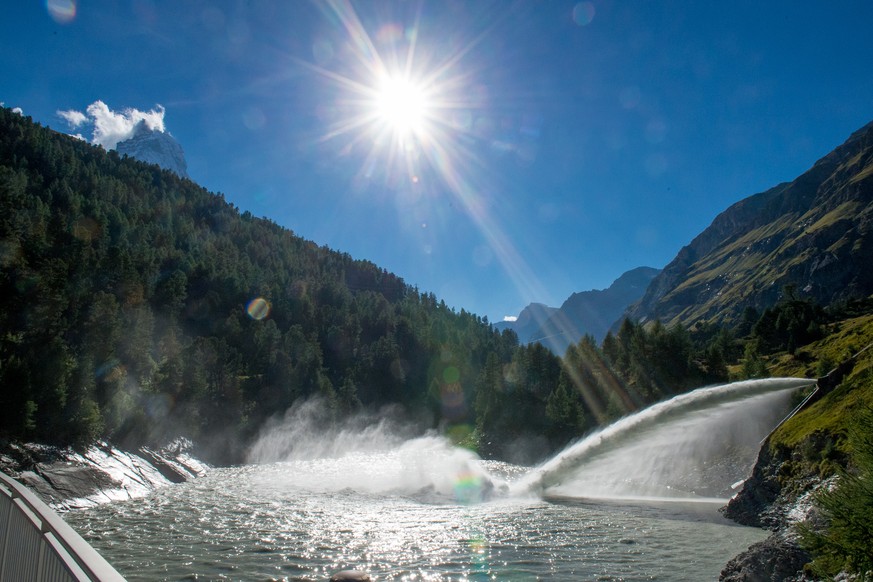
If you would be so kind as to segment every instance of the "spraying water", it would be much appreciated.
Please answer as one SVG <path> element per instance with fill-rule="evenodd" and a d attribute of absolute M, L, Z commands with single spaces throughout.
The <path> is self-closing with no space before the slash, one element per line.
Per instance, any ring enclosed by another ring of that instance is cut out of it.
<path fill-rule="evenodd" d="M 131 581 L 161 579 L 326 579 L 334 572 L 354 566 L 381 579 L 434 581 L 482 579 L 521 580 L 676 580 L 682 582 L 715 579 L 728 558 L 766 535 L 760 530 L 729 525 L 708 505 L 694 505 L 694 518 L 672 503 L 666 511 L 658 503 L 549 503 L 531 493 L 579 497 L 656 496 L 692 497 L 706 494 L 702 474 L 715 471 L 715 482 L 731 482 L 725 457 L 751 462 L 760 438 L 773 428 L 787 409 L 789 393 L 810 381 L 783 380 L 747 382 L 699 390 L 651 407 L 577 443 L 536 469 L 483 460 L 438 435 L 425 435 L 388 415 L 359 416 L 336 428 L 323 407 L 313 402 L 303 403 L 265 429 L 245 466 L 213 469 L 206 476 L 136 500 L 103 505 L 65 516 Z M 510 484 L 509 492 L 494 496 L 503 489 L 501 479 Z"/>
<path fill-rule="evenodd" d="M 369 494 L 397 494 L 429 501 L 476 503 L 499 494 L 513 497 L 534 495 L 547 497 L 723 500 L 731 495 L 731 485 L 749 474 L 760 440 L 773 429 L 788 409 L 791 393 L 816 381 L 790 378 L 746 381 L 695 390 L 628 416 L 574 444 L 540 466 L 523 474 L 507 474 L 500 463 L 481 461 L 473 452 L 456 447 L 440 435 L 415 436 L 415 427 L 404 424 L 388 414 L 357 416 L 339 427 L 325 429 L 324 404 L 314 400 L 296 406 L 263 432 L 248 456 L 251 463 L 276 465 L 264 474 L 264 487 L 332 492 L 349 489 Z"/>
<path fill-rule="evenodd" d="M 372 495 L 400 495 L 431 503 L 478 503 L 491 495 L 496 482 L 503 488 L 502 480 L 487 469 L 485 465 L 473 451 L 455 446 L 446 438 L 436 434 L 416 435 L 416 427 L 406 424 L 387 411 L 374 415 L 363 413 L 345 421 L 341 427 L 332 426 L 325 420 L 326 408 L 323 402 L 311 400 L 294 406 L 284 417 L 268 426 L 253 446 L 248 456 L 248 462 L 268 466 L 261 475 L 263 489 L 291 491 L 296 490 L 335 492 L 349 490 Z"/>
<path fill-rule="evenodd" d="M 787 409 L 791 393 L 796 389 L 813 385 L 814 380 L 788 378 L 745 381 L 700 389 L 680 395 L 622 419 L 572 445 L 528 474 L 512 486 L 514 493 L 530 492 L 560 496 L 596 498 L 679 498 L 692 499 L 723 498 L 729 494 L 731 484 L 747 475 L 759 443 L 776 425 Z"/>

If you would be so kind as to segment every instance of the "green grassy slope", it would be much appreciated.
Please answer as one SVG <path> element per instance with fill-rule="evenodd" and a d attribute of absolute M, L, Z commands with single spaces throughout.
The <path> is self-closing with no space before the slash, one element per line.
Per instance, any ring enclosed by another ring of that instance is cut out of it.
<path fill-rule="evenodd" d="M 748 306 L 760 310 L 782 299 L 782 290 L 789 285 L 797 289 L 802 299 L 810 299 L 822 305 L 869 295 L 873 290 L 873 276 L 867 266 L 873 250 L 873 128 L 872 124 L 855 133 L 844 143 L 795 180 L 742 200 L 719 215 L 709 227 L 684 248 L 653 282 L 643 299 L 627 314 L 635 320 L 658 320 L 667 325 L 677 323 L 688 326 L 701 321 L 734 324 Z"/>
<path fill-rule="evenodd" d="M 846 428 L 859 409 L 865 407 L 873 407 L 873 348 L 864 350 L 873 342 L 873 313 L 838 322 L 828 336 L 803 348 L 793 357 L 785 355 L 775 358 L 770 370 L 774 376 L 817 376 L 823 362 L 828 369 L 832 363 L 845 361 L 849 356 L 857 354 L 852 370 L 837 388 L 789 420 L 771 436 L 770 445 L 773 449 L 781 447 L 792 448 L 800 447 L 815 448 L 811 443 L 822 443 L 827 448 L 832 447 L 851 458 L 851 451 L 846 436 Z M 823 450 L 815 451 L 811 450 L 803 456 L 813 465 L 820 465 L 828 456 L 828 451 Z M 827 467 L 811 466 L 806 468 L 827 472 Z"/>

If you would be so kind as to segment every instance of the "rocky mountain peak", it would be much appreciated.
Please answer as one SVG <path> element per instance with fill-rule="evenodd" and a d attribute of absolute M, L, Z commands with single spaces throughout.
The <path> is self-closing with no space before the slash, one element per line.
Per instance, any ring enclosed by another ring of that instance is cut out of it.
<path fill-rule="evenodd" d="M 140 121 L 135 127 L 132 136 L 128 139 L 117 144 L 116 149 L 119 154 L 126 155 L 147 163 L 156 164 L 161 167 L 169 170 L 184 178 L 188 178 L 187 169 L 187 163 L 181 145 L 167 132 L 150 128 L 144 121 Z"/>
<path fill-rule="evenodd" d="M 868 266 L 873 247 L 873 122 L 852 134 L 846 142 L 822 158 L 796 179 L 739 201 L 717 216 L 711 225 L 686 246 L 652 283 L 641 300 L 624 315 L 638 321 L 660 320 L 667 325 L 677 323 L 689 326 L 698 321 L 736 322 L 745 308 L 765 309 L 780 299 L 784 288 L 789 286 L 798 290 L 802 296 L 824 305 L 870 295 L 873 291 L 873 276 Z"/>
<path fill-rule="evenodd" d="M 558 308 L 550 307 L 537 303 L 530 304 L 521 312 L 515 322 L 502 322 L 494 326 L 498 329 L 513 329 L 517 334 L 521 343 L 539 342 L 561 356 L 569 345 L 577 343 L 583 335 L 590 334 L 599 342 L 604 338 L 610 327 L 629 306 L 642 297 L 651 281 L 661 271 L 648 267 L 638 267 L 623 274 L 606 289 L 585 291 L 574 293 Z"/>

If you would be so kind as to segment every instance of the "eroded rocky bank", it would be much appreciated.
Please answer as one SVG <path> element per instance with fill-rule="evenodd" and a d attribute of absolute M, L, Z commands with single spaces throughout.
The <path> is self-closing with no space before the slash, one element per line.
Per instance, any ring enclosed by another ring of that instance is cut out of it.
<path fill-rule="evenodd" d="M 814 474 L 786 476 L 786 467 L 792 466 L 800 452 L 781 449 L 772 450 L 768 443 L 763 444 L 751 476 L 747 479 L 739 493 L 721 510 L 725 516 L 743 525 L 768 529 L 773 532 L 767 539 L 753 545 L 730 561 L 721 572 L 720 580 L 727 582 L 754 581 L 761 580 L 806 581 L 815 579 L 805 572 L 804 567 L 811 560 L 811 556 L 799 543 L 796 525 L 801 522 L 818 520 L 817 511 L 812 502 L 815 493 L 819 488 L 828 486 L 829 482 Z"/>
<path fill-rule="evenodd" d="M 847 467 L 848 459 L 838 445 L 838 432 L 819 428 L 805 429 L 802 437 L 788 445 L 784 438 L 775 438 L 778 429 L 763 442 L 751 474 L 739 491 L 722 510 L 724 515 L 739 524 L 767 529 L 772 532 L 769 538 L 752 546 L 731 560 L 721 572 L 720 580 L 727 582 L 778 580 L 799 582 L 817 580 L 807 567 L 813 557 L 800 545 L 797 525 L 803 523 L 817 530 L 825 526 L 826 520 L 814 502 L 817 491 L 837 485 L 836 467 Z M 852 380 L 851 376 L 861 356 L 870 349 L 869 345 L 842 362 L 825 376 L 817 379 L 817 390 L 810 395 L 803 410 L 785 424 L 799 420 L 801 426 L 805 421 L 799 417 L 814 418 L 827 414 L 853 390 L 865 384 Z"/>
<path fill-rule="evenodd" d="M 0 453 L 0 469 L 34 491 L 52 508 L 59 511 L 87 507 L 106 502 L 141 497 L 158 488 L 198 477 L 206 473 L 209 467 L 190 455 L 191 443 L 182 438 L 167 446 L 157 449 L 142 447 L 134 451 L 125 451 L 101 441 L 81 451 L 38 444 L 7 443 Z"/>

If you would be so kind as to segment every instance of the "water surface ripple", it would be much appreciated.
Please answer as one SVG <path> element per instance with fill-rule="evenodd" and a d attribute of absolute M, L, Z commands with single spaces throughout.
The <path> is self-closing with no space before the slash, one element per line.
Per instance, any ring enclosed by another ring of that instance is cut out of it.
<path fill-rule="evenodd" d="M 719 516 L 714 505 L 593 504 L 580 501 L 550 502 L 532 498 L 503 499 L 467 505 L 425 489 L 411 494 L 362 492 L 351 487 L 335 491 L 300 486 L 301 479 L 319 480 L 317 463 L 309 461 L 218 469 L 195 481 L 159 490 L 147 497 L 68 513 L 65 518 L 129 580 L 326 580 L 332 572 L 351 567 L 367 570 L 379 580 L 686 580 L 714 580 L 728 559 L 765 535 L 762 531 L 734 526 Z"/>
<path fill-rule="evenodd" d="M 482 459 L 438 436 L 403 437 L 383 419 L 366 420 L 332 432 L 321 430 L 315 405 L 303 404 L 268 426 L 253 448 L 252 465 L 215 470 L 189 483 L 157 490 L 148 497 L 68 513 L 65 518 L 129 580 L 327 580 L 334 571 L 350 568 L 366 570 L 379 580 L 428 581 L 459 580 L 655 580 L 696 582 L 715 579 L 732 556 L 765 537 L 765 531 L 735 526 L 716 511 L 733 484 L 747 475 L 760 441 L 789 409 L 791 392 L 810 384 L 809 380 L 769 379 L 699 389 L 645 409 L 577 442 L 534 470 Z"/>

